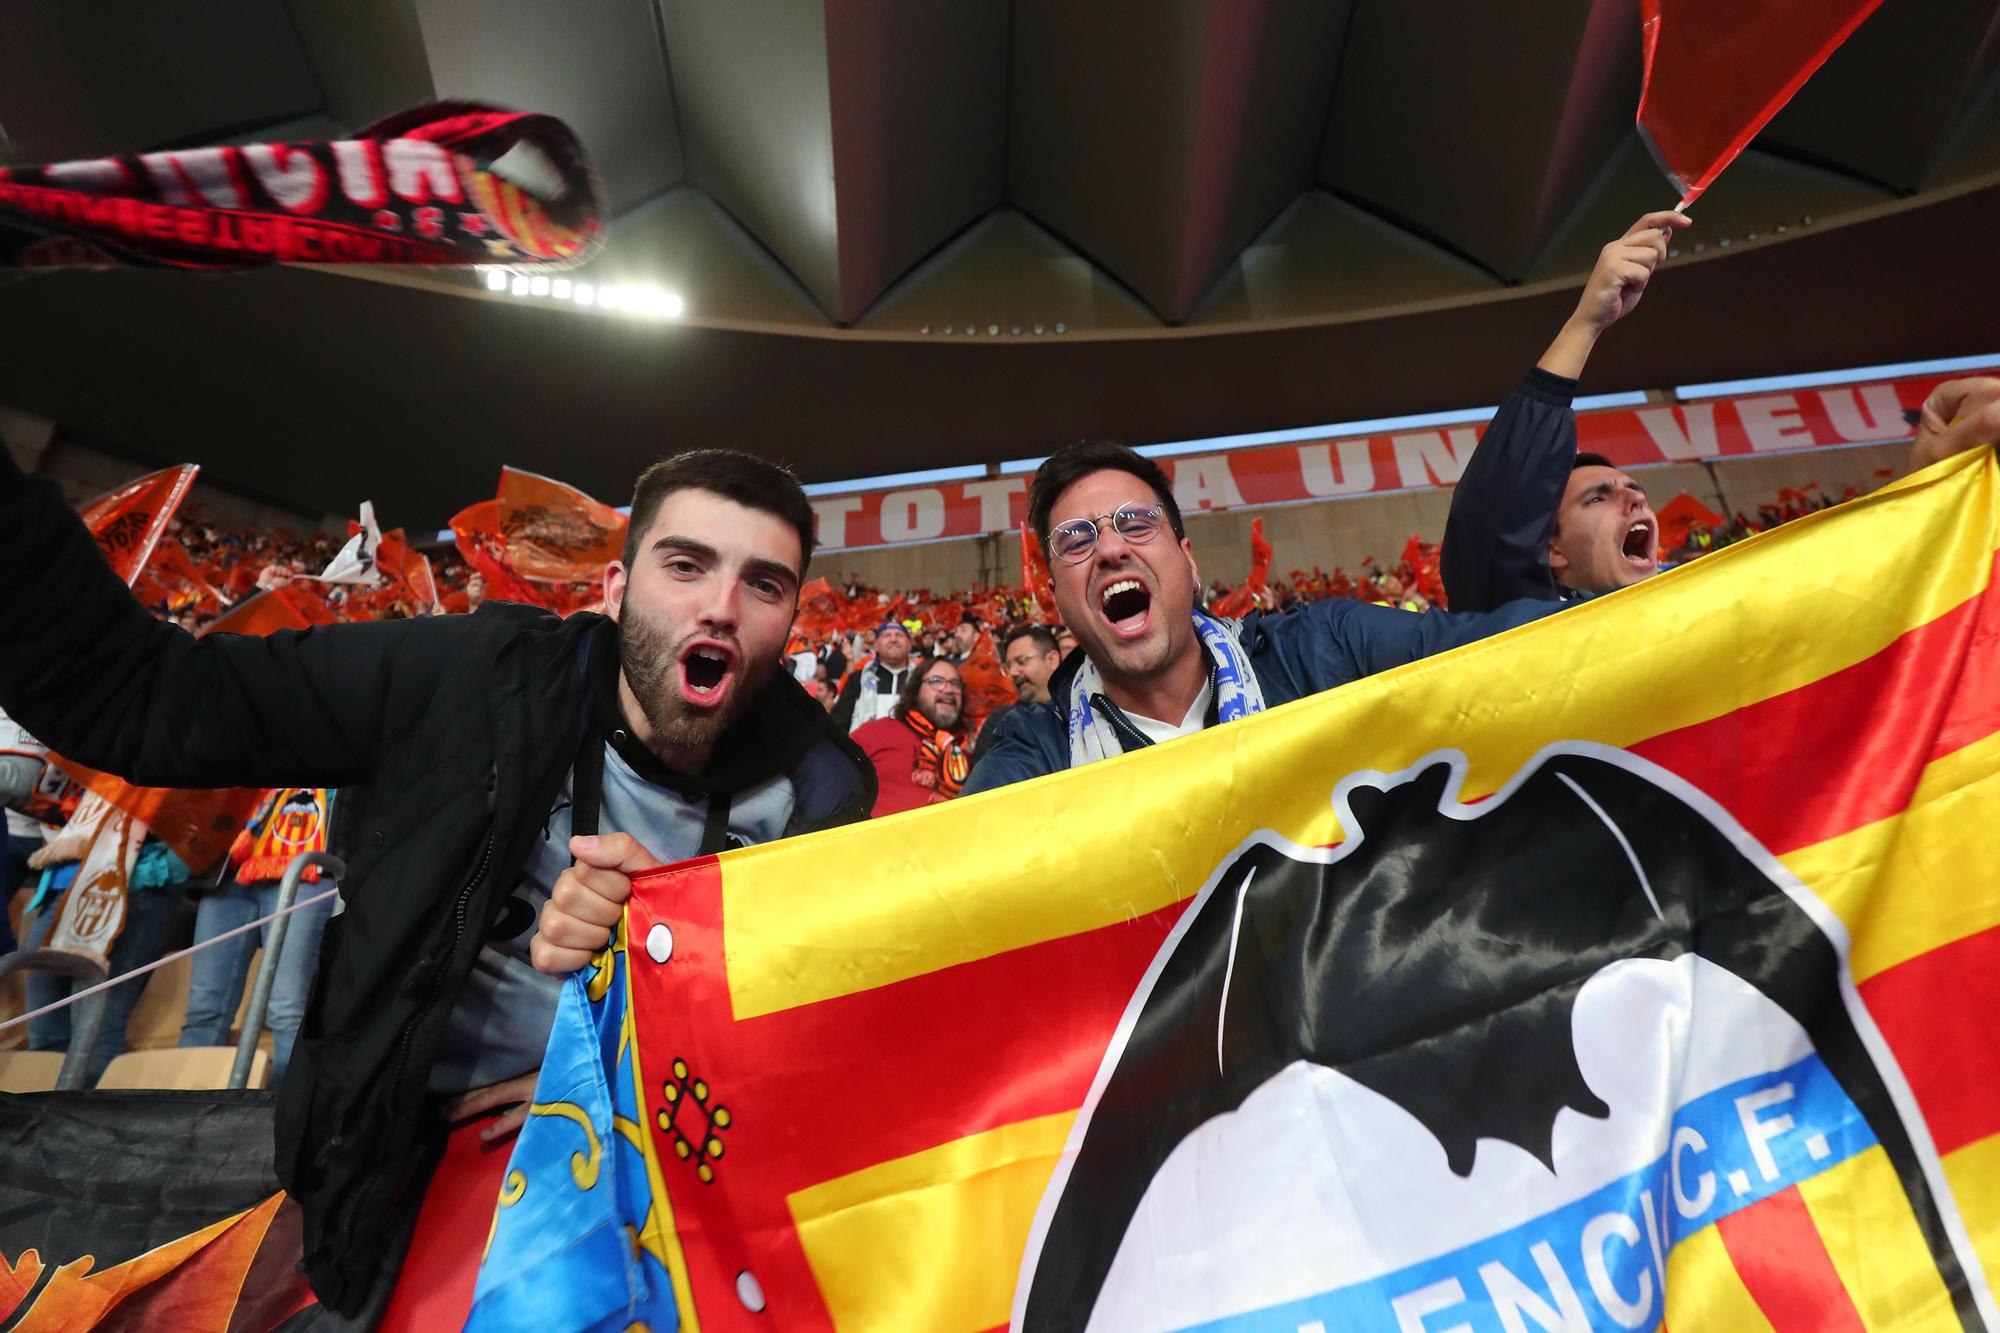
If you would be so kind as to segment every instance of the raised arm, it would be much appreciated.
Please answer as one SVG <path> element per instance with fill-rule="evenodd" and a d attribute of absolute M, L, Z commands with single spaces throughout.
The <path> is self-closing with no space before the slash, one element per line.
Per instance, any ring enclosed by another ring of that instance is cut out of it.
<path fill-rule="evenodd" d="M 391 691 L 425 690 L 452 657 L 447 641 L 466 638 L 464 623 L 406 621 L 336 626 L 257 637 L 217 634 L 199 640 L 149 614 L 107 566 L 90 534 L 51 482 L 24 476 L 0 448 L 0 648 L 0 706 L 44 743 L 69 758 L 150 786 L 339 786 L 367 780 L 373 771 Z"/>
<path fill-rule="evenodd" d="M 1453 493 L 1440 553 L 1440 572 L 1451 609 L 1481 612 L 1519 598 L 1555 599 L 1556 587 L 1548 563 L 1548 543 L 1577 447 L 1576 423 L 1570 406 L 1577 383 L 1537 367 L 1504 402 L 1484 433 Z"/>
<path fill-rule="evenodd" d="M 1577 448 L 1575 422 L 1569 405 L 1597 338 L 1637 306 L 1653 273 L 1666 256 L 1668 235 L 1692 223 L 1685 214 L 1664 210 L 1642 216 L 1627 233 L 1602 249 L 1575 309 L 1526 380 L 1500 407 L 1454 490 L 1440 557 L 1440 570 L 1452 610 L 1488 611 L 1517 598 L 1553 598 L 1558 594 L 1547 561 L 1547 545 Z"/>

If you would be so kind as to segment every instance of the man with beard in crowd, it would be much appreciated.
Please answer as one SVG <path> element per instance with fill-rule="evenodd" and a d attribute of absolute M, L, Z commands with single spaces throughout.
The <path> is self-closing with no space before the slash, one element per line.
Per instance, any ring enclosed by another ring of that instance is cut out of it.
<path fill-rule="evenodd" d="M 959 728 L 963 715 L 964 688 L 956 666 L 942 657 L 920 662 L 912 672 L 891 715 L 858 727 L 850 737 L 876 769 L 879 793 L 871 814 L 878 817 L 950 799 L 960 791 L 970 766 Z"/>
<path fill-rule="evenodd" d="M 912 640 L 909 629 L 890 619 L 876 630 L 873 659 L 864 663 L 851 673 L 841 691 L 832 714 L 836 727 L 850 733 L 862 725 L 888 715 L 893 708 L 911 672 Z"/>
<path fill-rule="evenodd" d="M 1063 657 L 1055 634 L 1044 625 L 1019 626 L 1008 633 L 1002 644 L 1002 664 L 1016 693 L 1016 701 L 996 707 L 985 719 L 971 754 L 975 765 L 991 747 L 999 723 L 1015 706 L 1044 702 L 1049 699 L 1048 682 L 1060 665 Z"/>
<path fill-rule="evenodd" d="M 814 514 L 792 474 L 744 453 L 704 449 L 659 462 L 638 479 L 624 556 L 605 573 L 606 615 L 558 616 L 492 600 L 470 615 L 330 626 L 260 638 L 220 634 L 198 640 L 149 616 L 112 572 L 54 482 L 25 477 L 0 449 L 0 620 L 0 706 L 65 755 L 147 786 L 344 787 L 334 847 L 346 859 L 345 912 L 328 923 L 317 980 L 278 1105 L 276 1168 L 303 1211 L 305 1264 L 324 1305 L 368 1322 L 382 1310 L 447 1121 L 514 1106 L 484 1131 L 495 1139 L 521 1122 L 561 986 L 530 960 L 584 961 L 568 949 L 578 921 L 551 907 L 537 930 L 545 898 L 578 866 L 638 867 L 864 818 L 874 799 L 874 772 L 797 682 L 778 670 L 811 547 Z"/>

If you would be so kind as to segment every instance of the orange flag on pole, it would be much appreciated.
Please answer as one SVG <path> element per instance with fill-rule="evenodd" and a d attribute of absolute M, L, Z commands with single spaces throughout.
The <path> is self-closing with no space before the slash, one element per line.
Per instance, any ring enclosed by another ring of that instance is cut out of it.
<path fill-rule="evenodd" d="M 1057 616 L 1051 573 L 1045 559 L 1038 538 L 1024 521 L 1018 528 L 1022 549 L 1022 585 L 1034 597 L 1043 619 L 1054 620 Z"/>
<path fill-rule="evenodd" d="M 586 582 L 598 579 L 607 564 L 621 557 L 629 523 L 625 516 L 571 486 L 533 473 L 503 466 L 496 501 L 495 522 L 506 540 L 506 562 L 525 579 L 558 582 Z"/>
<path fill-rule="evenodd" d="M 1253 592 L 1262 592 L 1268 587 L 1268 577 L 1274 555 L 1273 546 L 1264 538 L 1262 518 L 1253 518 L 1250 543 L 1252 555 L 1251 566 L 1247 586 Z"/>
<path fill-rule="evenodd" d="M 1016 693 L 1002 666 L 990 633 L 982 630 L 971 652 L 959 668 L 964 694 L 964 717 L 962 729 L 968 736 L 976 735 L 981 724 L 994 708 L 1015 702 Z"/>
<path fill-rule="evenodd" d="M 550 602 L 517 572 L 508 560 L 508 543 L 499 525 L 498 500 L 486 500 L 470 505 L 452 518 L 449 525 L 462 555 L 485 581 L 487 598 L 549 608 Z"/>
<path fill-rule="evenodd" d="M 199 471 L 198 465 L 184 464 L 151 473 L 103 495 L 83 509 L 82 518 L 98 542 L 113 570 L 130 586 L 153 552 Z"/>
<path fill-rule="evenodd" d="M 1673 551 L 1685 544 L 1692 529 L 1696 527 L 1714 527 L 1722 524 L 1724 519 L 1692 496 L 1684 492 L 1677 495 L 1657 512 L 1659 524 L 1659 546 L 1662 551 Z"/>
<path fill-rule="evenodd" d="M 1637 125 L 1650 150 L 1681 195 L 1678 207 L 1688 208 L 1851 33 L 1875 10 L 1881 0 L 1641 0 L 1644 74 Z"/>

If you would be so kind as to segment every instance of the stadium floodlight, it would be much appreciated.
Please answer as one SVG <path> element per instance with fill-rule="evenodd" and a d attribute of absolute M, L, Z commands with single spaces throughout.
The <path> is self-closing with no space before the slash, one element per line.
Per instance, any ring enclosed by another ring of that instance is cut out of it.
<path fill-rule="evenodd" d="M 521 297 L 528 295 L 529 291 L 529 280 L 524 276 L 517 276 L 512 279 L 511 291 L 514 296 Z"/>
<path fill-rule="evenodd" d="M 548 277 L 541 275 L 536 275 L 530 279 L 530 294 L 534 296 L 545 296 L 549 293 L 551 284 Z"/>
<path fill-rule="evenodd" d="M 486 270 L 486 285 L 489 290 L 496 292 L 506 291 L 509 283 L 509 274 L 502 268 L 495 267 Z"/>
<path fill-rule="evenodd" d="M 574 287 L 572 297 L 577 304 L 587 306 L 594 304 L 596 299 L 596 294 L 593 284 L 584 282 L 577 282 Z"/>
<path fill-rule="evenodd" d="M 570 298 L 572 286 L 570 278 L 555 278 L 551 284 L 550 295 L 556 300 L 566 300 Z"/>
<path fill-rule="evenodd" d="M 685 301 L 679 293 L 666 292 L 660 308 L 665 317 L 669 319 L 679 319 L 685 312 Z"/>

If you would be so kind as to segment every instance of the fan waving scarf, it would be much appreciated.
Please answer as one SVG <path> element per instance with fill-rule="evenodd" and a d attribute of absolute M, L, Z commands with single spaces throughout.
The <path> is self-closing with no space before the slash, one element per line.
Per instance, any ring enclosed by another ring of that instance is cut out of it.
<path fill-rule="evenodd" d="M 612 948 L 568 983 L 531 1115 L 513 1156 L 469 1328 L 921 1329 L 1572 1329 L 2000 1329 L 1990 1278 L 2000 1256 L 2000 747 L 2000 473 L 1985 449 L 1601 599 L 1456 651 L 1159 747 L 929 809 L 679 864 L 640 876 Z"/>
<path fill-rule="evenodd" d="M 347 140 L 215 147 L 0 169 L 0 266 L 139 265 L 219 270 L 272 262 L 301 263 L 574 265 L 586 259 L 602 241 L 603 195 L 580 142 L 561 120 L 450 101 L 396 115 Z"/>
<path fill-rule="evenodd" d="M 1688 208 L 1851 33 L 1875 10 L 1882 0 L 1641 0 L 1644 77 L 1638 114 L 1639 129 L 1657 161 L 1682 194 L 1678 207 Z"/>

